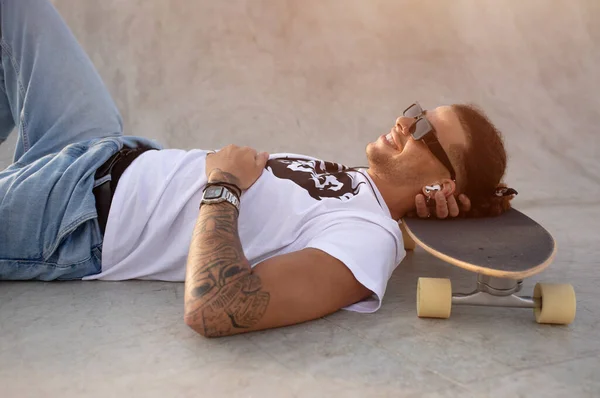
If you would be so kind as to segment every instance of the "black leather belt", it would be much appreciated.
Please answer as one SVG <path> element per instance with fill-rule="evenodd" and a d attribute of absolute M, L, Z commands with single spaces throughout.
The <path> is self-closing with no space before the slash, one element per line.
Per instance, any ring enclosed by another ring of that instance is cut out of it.
<path fill-rule="evenodd" d="M 101 233 L 104 234 L 113 197 L 117 187 L 120 178 L 129 165 L 140 155 L 145 152 L 156 148 L 142 146 L 134 148 L 125 147 L 111 157 L 101 166 L 97 170 L 95 174 L 95 179 L 98 180 L 109 175 L 112 177 L 92 190 L 96 200 L 96 206 Z"/>

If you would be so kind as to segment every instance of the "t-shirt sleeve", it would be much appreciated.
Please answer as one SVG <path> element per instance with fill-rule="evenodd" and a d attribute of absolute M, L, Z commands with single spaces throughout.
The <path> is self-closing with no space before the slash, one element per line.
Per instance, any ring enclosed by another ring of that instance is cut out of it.
<path fill-rule="evenodd" d="M 359 282 L 374 293 L 372 297 L 345 308 L 347 310 L 366 313 L 371 313 L 379 310 L 390 276 L 405 256 L 405 251 L 400 238 L 380 225 L 366 221 L 357 221 L 341 222 L 327 228 L 309 241 L 307 247 L 319 249 L 338 259 L 346 265 Z"/>

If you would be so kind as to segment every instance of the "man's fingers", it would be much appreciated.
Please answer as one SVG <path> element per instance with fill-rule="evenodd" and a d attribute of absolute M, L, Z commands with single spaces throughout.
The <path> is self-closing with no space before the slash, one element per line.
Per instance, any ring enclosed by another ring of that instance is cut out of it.
<path fill-rule="evenodd" d="M 443 192 L 442 191 L 438 191 L 435 195 L 436 205 L 436 214 L 438 218 L 443 219 L 447 217 L 448 215 L 448 204 L 445 196 Z"/>
<path fill-rule="evenodd" d="M 456 200 L 454 196 L 452 194 L 451 196 L 447 198 L 448 207 L 449 215 L 452 217 L 457 217 L 459 214 L 459 208 Z"/>
<path fill-rule="evenodd" d="M 429 210 L 428 210 L 425 198 L 423 194 L 418 194 L 415 199 L 416 210 L 417 214 L 420 218 L 427 218 L 429 215 Z"/>
<path fill-rule="evenodd" d="M 471 209 L 471 204 L 470 200 L 466 195 L 462 194 L 460 196 L 459 194 L 460 210 L 461 212 L 466 213 L 470 211 Z"/>

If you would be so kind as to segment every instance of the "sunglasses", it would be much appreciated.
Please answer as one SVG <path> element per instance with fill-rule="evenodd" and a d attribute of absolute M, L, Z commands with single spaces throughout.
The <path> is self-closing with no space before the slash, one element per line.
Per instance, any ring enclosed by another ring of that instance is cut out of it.
<path fill-rule="evenodd" d="M 413 139 L 417 141 L 422 140 L 437 159 L 449 170 L 452 180 L 456 179 L 455 171 L 447 155 L 438 140 L 436 131 L 430 123 L 424 116 L 424 111 L 417 101 L 404 110 L 403 116 L 415 119 L 409 130 Z"/>

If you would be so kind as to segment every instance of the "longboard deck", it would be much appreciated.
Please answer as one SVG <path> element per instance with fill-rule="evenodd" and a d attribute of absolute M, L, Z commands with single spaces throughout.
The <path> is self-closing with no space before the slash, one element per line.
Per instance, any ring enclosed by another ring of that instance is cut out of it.
<path fill-rule="evenodd" d="M 549 232 L 529 217 L 515 209 L 511 209 L 501 216 L 486 218 L 471 218 L 444 220 L 437 220 L 414 218 L 403 218 L 404 229 L 416 243 L 430 253 L 446 262 L 475 272 L 493 276 L 520 279 L 536 274 L 548 266 L 556 254 L 556 244 Z"/>

